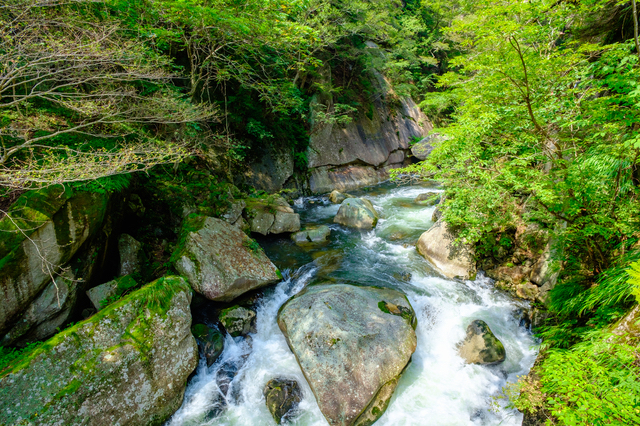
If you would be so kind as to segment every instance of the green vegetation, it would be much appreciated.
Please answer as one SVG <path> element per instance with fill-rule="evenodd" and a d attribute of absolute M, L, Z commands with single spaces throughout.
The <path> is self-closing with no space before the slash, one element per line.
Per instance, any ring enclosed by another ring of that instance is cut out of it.
<path fill-rule="evenodd" d="M 445 135 L 425 162 L 395 172 L 397 177 L 409 172 L 442 182 L 447 189 L 442 218 L 459 232 L 459 239 L 475 245 L 478 260 L 510 251 L 514 245 L 517 230 L 536 229 L 550 237 L 552 254 L 562 271 L 547 307 L 551 316 L 539 331 L 544 340 L 543 360 L 536 370 L 540 380 L 526 379 L 511 393 L 519 409 L 547 414 L 541 420 L 549 424 L 637 424 L 638 420 L 639 388 L 638 341 L 610 338 L 610 326 L 628 312 L 638 288 L 640 201 L 640 90 L 640 50 L 633 30 L 635 2 L 581 0 L 574 2 L 540 0 L 521 2 L 494 0 L 454 3 L 445 8 L 436 0 L 423 2 L 439 12 L 445 22 L 438 35 L 451 43 L 433 91 L 426 93 L 421 106 L 434 117 L 439 132 Z M 532 241 L 528 249 L 541 253 L 540 242 Z"/>

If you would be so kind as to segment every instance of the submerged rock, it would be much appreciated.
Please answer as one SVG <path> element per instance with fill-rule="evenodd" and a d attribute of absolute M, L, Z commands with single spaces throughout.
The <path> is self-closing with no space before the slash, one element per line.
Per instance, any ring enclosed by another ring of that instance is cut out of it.
<path fill-rule="evenodd" d="M 208 326 L 204 324 L 196 324 L 191 328 L 192 333 L 196 339 L 200 351 L 206 360 L 207 366 L 210 367 L 218 359 L 224 348 L 224 337 L 222 333 L 214 328 Z"/>
<path fill-rule="evenodd" d="M 418 195 L 414 200 L 415 203 L 425 206 L 431 206 L 435 205 L 439 203 L 441 199 L 441 194 L 436 192 L 429 192 L 423 193 Z"/>
<path fill-rule="evenodd" d="M 287 420 L 288 415 L 294 412 L 302 398 L 302 392 L 298 383 L 294 380 L 277 378 L 269 381 L 266 385 L 263 392 L 267 407 L 277 424 L 281 424 L 283 420 Z"/>
<path fill-rule="evenodd" d="M 472 248 L 467 246 L 463 242 L 456 246 L 455 242 L 456 236 L 450 229 L 446 222 L 438 221 L 427 231 L 422 234 L 419 239 L 417 245 L 417 249 L 420 254 L 428 260 L 432 262 L 435 267 L 446 276 L 450 278 L 459 277 L 465 279 L 469 279 L 475 276 L 476 271 Z"/>
<path fill-rule="evenodd" d="M 335 204 L 341 204 L 345 199 L 350 198 L 355 198 L 351 195 L 346 193 L 342 193 L 336 190 L 333 190 L 329 195 L 329 201 Z"/>
<path fill-rule="evenodd" d="M 281 309 L 278 315 L 278 324 L 297 360 L 315 396 L 321 411 L 331 425 L 370 425 L 384 413 L 401 374 L 409 362 L 416 347 L 415 314 L 406 296 L 397 290 L 337 284 L 311 286 L 289 300 Z"/>
<path fill-rule="evenodd" d="M 234 306 L 223 310 L 222 309 L 219 319 L 223 326 L 232 337 L 237 337 L 242 335 L 246 335 L 254 331 L 255 331 L 255 326 L 256 312 L 246 308 L 238 306 Z"/>
<path fill-rule="evenodd" d="M 237 228 L 221 220 L 209 217 L 191 215 L 184 223 L 181 241 L 173 257 L 176 269 L 187 278 L 195 291 L 213 301 L 229 301 L 246 292 L 278 281 L 280 277 L 277 269 L 260 248 L 258 244 Z"/>
<path fill-rule="evenodd" d="M 197 365 L 198 360 L 196 343 L 190 331 L 190 309 L 191 289 L 181 277 L 166 277 L 158 280 L 129 295 L 88 319 L 60 333 L 30 352 L 26 353 L 0 374 L 0 424 L 25 424 L 58 425 L 88 424 L 99 426 L 124 425 L 130 426 L 163 424 L 181 405 L 188 377 Z"/>
<path fill-rule="evenodd" d="M 483 365 L 492 364 L 496 364 L 504 361 L 506 357 L 504 346 L 494 335 L 487 324 L 481 320 L 475 320 L 468 326 L 466 338 L 459 346 L 459 354 L 468 364 L 479 364 Z"/>
<path fill-rule="evenodd" d="M 334 219 L 334 222 L 342 225 L 359 229 L 372 229 L 376 226 L 378 219 L 378 214 L 370 201 L 362 198 L 350 198 L 343 201 Z"/>
<path fill-rule="evenodd" d="M 321 243 L 326 242 L 331 232 L 330 228 L 326 225 L 307 227 L 304 230 L 294 233 L 291 237 L 294 242 L 299 245 L 303 245 L 311 243 Z"/>

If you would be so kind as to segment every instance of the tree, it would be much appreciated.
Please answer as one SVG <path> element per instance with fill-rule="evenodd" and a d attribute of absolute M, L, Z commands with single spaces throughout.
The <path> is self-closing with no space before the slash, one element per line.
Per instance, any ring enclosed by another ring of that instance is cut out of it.
<path fill-rule="evenodd" d="M 157 164 L 178 161 L 188 155 L 187 145 L 174 126 L 214 119 L 213 109 L 189 102 L 171 83 L 171 64 L 168 58 L 153 51 L 136 38 L 127 37 L 120 22 L 112 17 L 105 3 L 91 0 L 11 0 L 0 7 L 0 142 L 0 185 L 15 188 L 22 188 L 85 180 L 145 169 Z M 173 127 L 175 134 L 160 138 L 154 129 Z"/>

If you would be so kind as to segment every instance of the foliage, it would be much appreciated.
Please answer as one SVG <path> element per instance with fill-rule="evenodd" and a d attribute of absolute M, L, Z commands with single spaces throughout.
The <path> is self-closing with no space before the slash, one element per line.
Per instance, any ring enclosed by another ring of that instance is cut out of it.
<path fill-rule="evenodd" d="M 24 354 L 30 352 L 43 344 L 40 342 L 35 342 L 27 345 L 23 348 L 10 348 L 0 347 L 0 375 L 16 360 L 20 358 Z"/>

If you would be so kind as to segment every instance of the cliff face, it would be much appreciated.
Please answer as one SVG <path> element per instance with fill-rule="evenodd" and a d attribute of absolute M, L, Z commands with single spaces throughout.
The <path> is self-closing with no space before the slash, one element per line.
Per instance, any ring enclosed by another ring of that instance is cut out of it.
<path fill-rule="evenodd" d="M 373 71 L 371 79 L 378 94 L 373 101 L 372 112 L 367 115 L 361 111 L 354 120 L 344 126 L 332 123 L 315 126 L 312 131 L 307 155 L 310 174 L 309 188 L 312 193 L 329 192 L 334 189 L 346 190 L 377 183 L 388 178 L 388 170 L 406 163 L 410 154 L 409 143 L 413 138 L 421 138 L 431 130 L 432 126 L 428 119 L 420 110 L 411 98 L 399 98 L 381 74 Z M 331 99 L 319 100 L 326 105 Z"/>

